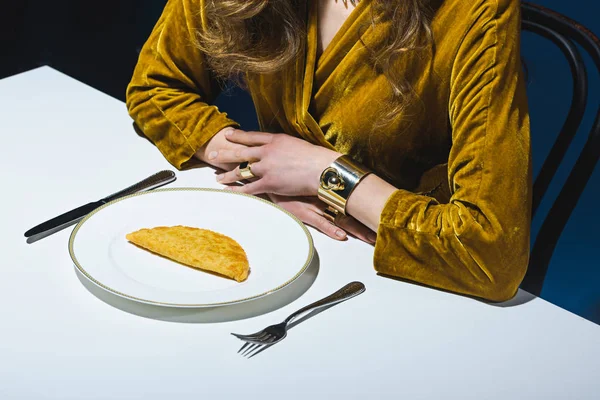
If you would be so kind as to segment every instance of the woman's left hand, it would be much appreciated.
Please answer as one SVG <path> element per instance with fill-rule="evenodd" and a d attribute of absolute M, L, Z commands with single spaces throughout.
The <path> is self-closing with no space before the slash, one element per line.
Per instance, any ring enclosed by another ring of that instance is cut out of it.
<path fill-rule="evenodd" d="M 210 162 L 225 163 L 241 163 L 248 160 L 255 178 L 244 186 L 231 187 L 232 190 L 254 195 L 265 193 L 271 193 L 287 196 L 316 196 L 322 171 L 342 154 L 334 151 L 285 134 L 274 134 L 262 132 L 247 132 L 235 129 L 226 132 L 226 139 L 231 142 L 248 146 L 247 148 L 235 150 L 221 150 Z M 243 180 L 238 167 L 233 170 L 217 176 L 219 183 L 230 184 Z"/>
<path fill-rule="evenodd" d="M 346 240 L 348 233 L 367 243 L 375 244 L 376 234 L 371 230 L 350 216 L 346 216 L 338 219 L 335 224 L 331 223 L 324 215 L 325 204 L 314 197 L 293 197 L 281 196 L 270 193 L 268 196 L 272 202 L 278 205 L 294 215 L 304 223 L 311 226 L 332 238 L 338 240 Z"/>

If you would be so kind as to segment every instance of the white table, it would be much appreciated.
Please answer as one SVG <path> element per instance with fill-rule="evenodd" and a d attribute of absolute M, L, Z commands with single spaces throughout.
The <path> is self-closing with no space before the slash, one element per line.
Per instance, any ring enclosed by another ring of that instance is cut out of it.
<path fill-rule="evenodd" d="M 66 249 L 70 228 L 29 245 L 22 235 L 31 226 L 69 209 L 104 196 L 169 166 L 153 146 L 135 134 L 124 104 L 50 68 L 44 67 L 0 81 L 0 114 L 2 194 L 0 239 L 2 244 L 0 291 L 0 399 L 145 399 L 256 398 L 479 399 L 597 399 L 600 392 L 600 327 L 549 303 L 521 291 L 513 303 L 494 306 L 468 298 L 378 276 L 372 268 L 372 247 L 355 240 L 341 243 L 329 239 L 311 229 L 320 260 L 317 278 L 303 295 L 283 307 L 256 317 L 217 323 L 202 323 L 204 311 L 172 316 L 127 309 L 82 284 Z M 328 310 L 294 327 L 285 340 L 248 361 L 236 354 L 240 344 L 229 332 L 253 332 L 282 319 L 298 308 L 324 296 L 353 280 L 363 281 L 368 290 L 360 296 Z M 174 186 L 218 187 L 209 168 L 179 172 Z M 196 323 L 173 322 L 187 319 Z"/>

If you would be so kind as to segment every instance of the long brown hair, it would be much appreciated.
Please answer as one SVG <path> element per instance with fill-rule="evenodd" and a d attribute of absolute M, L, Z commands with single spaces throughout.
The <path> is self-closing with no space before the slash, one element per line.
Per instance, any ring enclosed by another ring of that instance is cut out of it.
<path fill-rule="evenodd" d="M 282 69 L 298 55 L 306 36 L 305 22 L 301 17 L 300 8 L 307 0 L 206 0 L 204 11 L 206 29 L 197 34 L 197 44 L 207 56 L 207 60 L 211 68 L 218 77 L 238 81 L 246 72 L 257 73 L 271 73 Z M 429 0 L 372 0 L 372 24 L 376 24 L 383 17 L 391 22 L 390 35 L 385 43 L 378 49 L 370 49 L 375 66 L 381 70 L 390 83 L 394 97 L 387 112 L 382 113 L 381 125 L 387 123 L 404 110 L 414 97 L 410 84 L 392 68 L 394 61 L 403 53 L 423 47 L 431 41 Z"/>

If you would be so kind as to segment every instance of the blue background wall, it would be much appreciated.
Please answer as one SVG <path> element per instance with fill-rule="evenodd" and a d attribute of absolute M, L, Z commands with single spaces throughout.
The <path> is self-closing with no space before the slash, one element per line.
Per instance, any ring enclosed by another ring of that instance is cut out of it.
<path fill-rule="evenodd" d="M 595 322 L 600 324 L 600 263 L 597 252 L 600 245 L 600 211 L 597 206 L 600 195 L 600 167 L 597 167 L 587 187 L 562 235 L 552 259 L 541 297 L 549 301 Z M 572 82 L 568 66 L 560 52 L 547 41 L 530 33 L 523 33 L 522 54 L 529 68 L 530 76 L 528 89 L 532 129 L 534 173 L 538 172 L 551 144 L 563 122 L 570 102 Z M 563 183 L 579 152 L 585 142 L 585 138 L 593 122 L 593 112 L 599 109 L 600 97 L 600 83 L 598 74 L 590 60 L 586 57 L 591 87 L 586 117 L 571 150 L 567 155 L 564 167 L 560 170 L 548 194 L 540 206 L 539 214 L 533 222 L 534 235 L 538 231 L 541 221 L 555 197 L 558 188 Z M 600 3 L 590 1 L 538 0 L 533 2 L 553 9 L 575 20 L 591 29 L 596 35 L 600 35 Z"/>
<path fill-rule="evenodd" d="M 30 69 L 40 65 L 49 65 L 106 93 L 123 100 L 126 87 L 137 59 L 137 53 L 161 12 L 166 0 L 105 0 L 93 7 L 94 12 L 89 12 L 87 2 L 78 0 L 22 0 L 2 3 L 3 22 L 0 26 L 0 45 L 2 49 L 2 59 L 0 63 L 0 78 Z M 595 252 L 600 246 L 600 211 L 597 206 L 597 200 L 600 196 L 600 167 L 597 167 L 559 242 L 550 266 L 542 294 L 543 298 L 594 322 L 600 323 L 600 263 Z M 537 173 L 553 141 L 565 118 L 571 96 L 571 79 L 568 66 L 561 53 L 547 41 L 529 33 L 523 33 L 522 53 L 529 70 L 528 88 L 532 127 L 534 172 Z M 598 109 L 600 101 L 600 79 L 587 58 L 589 67 L 591 87 L 587 116 L 564 165 L 558 174 L 533 223 L 533 232 L 535 236 L 545 214 L 555 197 L 557 190 L 564 181 L 585 140 L 585 135 L 593 122 L 591 112 Z M 534 0 L 533 2 L 560 12 L 586 26 L 600 36 L 600 3 L 587 0 Z M 217 105 L 241 123 L 244 129 L 256 129 L 257 125 L 253 107 L 248 95 L 238 90 L 220 96 Z"/>

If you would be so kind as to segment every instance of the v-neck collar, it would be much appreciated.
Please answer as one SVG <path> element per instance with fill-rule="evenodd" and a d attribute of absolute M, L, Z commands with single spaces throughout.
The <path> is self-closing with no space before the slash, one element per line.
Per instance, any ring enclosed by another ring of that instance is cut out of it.
<path fill-rule="evenodd" d="M 358 31 L 358 26 L 362 25 L 364 19 L 368 15 L 364 11 L 369 8 L 371 0 L 362 0 L 349 15 L 317 60 L 318 34 L 318 0 L 308 0 L 307 11 L 307 34 L 304 57 L 298 57 L 295 68 L 296 72 L 296 79 L 290 84 L 301 87 L 300 91 L 296 86 L 293 91 L 296 105 L 296 124 L 305 138 L 324 146 L 331 147 L 318 124 L 309 112 L 309 108 L 313 93 L 315 74 L 330 74 L 356 42 Z"/>
<path fill-rule="evenodd" d="M 310 5 L 308 37 L 309 41 L 309 49 L 314 46 L 314 51 L 317 71 L 332 61 L 338 59 L 341 54 L 342 58 L 345 55 L 344 48 L 347 44 L 353 45 L 356 41 L 358 30 L 353 26 L 362 24 L 364 11 L 368 9 L 368 5 L 370 4 L 371 0 L 363 0 L 359 2 L 351 12 L 335 34 L 331 41 L 323 51 L 317 60 L 316 55 L 318 44 L 318 0 L 313 0 Z"/>

